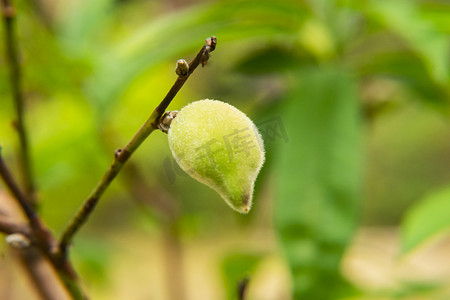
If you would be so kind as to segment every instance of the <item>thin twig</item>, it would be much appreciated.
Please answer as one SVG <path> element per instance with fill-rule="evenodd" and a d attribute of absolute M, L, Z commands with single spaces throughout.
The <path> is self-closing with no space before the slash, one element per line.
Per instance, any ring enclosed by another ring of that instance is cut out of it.
<path fill-rule="evenodd" d="M 187 72 L 177 72 L 179 75 L 174 84 L 160 104 L 156 108 L 148 119 L 128 144 L 122 149 L 117 150 L 115 154 L 115 159 L 96 187 L 64 231 L 60 243 L 60 251 L 62 256 L 67 256 L 67 248 L 71 243 L 74 236 L 81 227 L 87 220 L 97 204 L 100 198 L 113 180 L 121 170 L 123 166 L 132 154 L 153 131 L 158 128 L 161 117 L 170 103 L 192 73 L 200 64 L 205 65 L 209 57 L 209 53 L 214 50 L 217 42 L 215 37 L 207 38 L 205 44 L 197 55 L 189 65 Z"/>
<path fill-rule="evenodd" d="M 4 27 L 4 36 L 6 57 L 9 64 L 10 73 L 11 91 L 16 114 L 16 119 L 14 124 L 19 136 L 20 152 L 20 159 L 24 183 L 28 201 L 29 201 L 32 207 L 36 207 L 35 192 L 35 184 L 32 172 L 32 165 L 27 134 L 24 117 L 24 99 L 22 85 L 22 74 L 18 54 L 17 40 L 15 30 L 15 12 L 14 8 L 9 0 L 1 0 L 2 6 L 2 11 Z"/>

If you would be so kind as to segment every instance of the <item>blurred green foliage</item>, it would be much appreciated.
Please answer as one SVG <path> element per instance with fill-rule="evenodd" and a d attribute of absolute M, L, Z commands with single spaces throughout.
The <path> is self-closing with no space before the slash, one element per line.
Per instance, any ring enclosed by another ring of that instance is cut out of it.
<path fill-rule="evenodd" d="M 238 299 L 238 295 L 239 283 L 250 279 L 250 274 L 254 272 L 257 265 L 261 260 L 260 256 L 254 254 L 244 253 L 231 253 L 222 261 L 222 271 L 226 287 L 227 295 L 227 299 Z"/>
<path fill-rule="evenodd" d="M 27 104 L 26 118 L 31 139 L 34 168 L 39 187 L 42 214 L 52 229 L 59 232 L 108 167 L 115 149 L 122 147 L 134 134 L 170 88 L 175 78 L 173 66 L 176 59 L 193 57 L 207 36 L 218 36 L 218 46 L 206 68 L 197 70 L 168 109 L 177 109 L 189 102 L 203 98 L 216 98 L 230 103 L 249 114 L 263 132 L 268 159 L 257 184 L 255 207 L 250 216 L 239 216 L 228 210 L 216 194 L 185 176 L 174 166 L 165 136 L 157 131 L 139 149 L 128 166 L 108 191 L 84 232 L 78 238 L 83 241 L 74 250 L 85 278 L 106 278 L 109 263 L 107 252 L 115 250 L 88 241 L 125 229 L 131 232 L 149 227 L 141 222 L 143 211 L 150 211 L 150 228 L 174 228 L 179 241 L 208 237 L 214 241 L 244 231 L 272 230 L 292 273 L 292 299 L 334 299 L 354 295 L 354 290 L 342 276 L 339 265 L 358 225 L 398 225 L 410 204 L 450 183 L 448 163 L 450 134 L 448 121 L 450 89 L 450 5 L 447 1 L 313 0 L 141 1 L 56 1 L 46 0 L 40 10 L 29 2 L 17 2 L 19 39 Z M 408 214 L 404 223 L 404 250 L 411 250 L 432 235 L 449 227 L 445 217 L 449 213 L 448 194 L 427 197 Z M 13 117 L 6 62 L 1 55 L 0 68 L 0 139 L 6 159 L 15 167 L 16 136 L 10 124 Z M 226 295 L 235 295 L 234 281 L 242 274 L 254 271 L 259 260 L 237 258 L 224 261 Z M 260 237 L 257 254 L 277 252 Z M 137 201 L 141 206 L 129 205 L 130 199 Z M 161 203 L 167 203 L 173 208 L 161 208 Z"/>
<path fill-rule="evenodd" d="M 411 208 L 406 216 L 402 225 L 403 232 L 402 233 L 402 251 L 405 253 L 424 243 L 428 239 L 432 236 L 441 233 L 450 229 L 450 221 L 449 217 L 450 209 L 450 188 L 445 189 L 434 193 L 428 196 Z"/>
<path fill-rule="evenodd" d="M 276 160 L 276 186 L 275 219 L 278 231 L 293 273 L 295 299 L 334 299 L 346 295 L 349 291 L 342 291 L 345 286 L 337 272 L 340 260 L 356 228 L 358 204 L 360 198 L 362 150 L 361 145 L 361 126 L 359 121 L 357 96 L 354 81 L 346 71 L 331 69 L 306 69 L 293 79 L 299 83 L 289 104 L 283 107 L 283 121 L 290 136 L 289 143 L 284 144 L 278 152 Z M 327 289 L 323 288 L 323 283 L 327 281 Z"/>

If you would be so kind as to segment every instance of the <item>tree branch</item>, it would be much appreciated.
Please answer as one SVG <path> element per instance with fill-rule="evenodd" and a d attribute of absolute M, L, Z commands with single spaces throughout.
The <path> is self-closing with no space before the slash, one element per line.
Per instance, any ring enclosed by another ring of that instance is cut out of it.
<path fill-rule="evenodd" d="M 33 239 L 29 225 L 24 223 L 20 223 L 16 221 L 11 217 L 0 211 L 0 232 L 7 235 L 6 239 L 16 257 L 19 259 L 23 266 L 37 292 L 43 299 L 50 300 L 55 300 L 70 299 L 65 291 L 63 286 L 59 285 L 59 279 L 55 276 L 55 272 L 50 269 L 50 265 L 46 259 L 36 247 L 29 242 Z"/>
<path fill-rule="evenodd" d="M 60 283 L 59 279 L 51 268 L 46 259 L 36 247 L 30 247 L 19 251 L 15 251 L 27 274 L 32 284 L 42 299 L 49 300 L 59 300 L 76 299 L 75 297 L 69 296 Z"/>
<path fill-rule="evenodd" d="M 45 253 L 49 253 L 53 252 L 52 248 L 55 247 L 55 240 L 48 230 L 43 224 L 38 215 L 31 205 L 26 196 L 20 189 L 13 177 L 12 174 L 7 167 L 1 154 L 1 144 L 0 147 L 0 177 L 4 182 L 6 186 L 19 204 L 24 213 L 28 220 L 32 231 L 35 236 L 37 241 Z"/>
<path fill-rule="evenodd" d="M 42 222 L 39 216 L 31 206 L 25 194 L 21 191 L 5 163 L 1 154 L 1 145 L 0 147 L 0 176 L 11 193 L 19 204 L 29 222 L 29 227 L 30 231 L 27 235 L 33 243 L 48 259 L 58 273 L 65 286 L 74 299 L 83 299 L 82 293 L 77 281 L 77 277 L 69 261 L 65 259 L 62 259 L 58 252 L 58 242 Z M 14 224 L 3 216 L 0 216 L 0 231 L 6 233 L 15 233 L 15 230 L 19 230 L 19 224 Z M 21 233 L 27 233 L 26 231 L 18 231 Z"/>
<path fill-rule="evenodd" d="M 0 176 L 11 193 L 18 202 L 30 223 L 31 227 L 39 223 L 37 214 L 31 206 L 26 196 L 20 189 L 18 185 L 14 179 L 11 173 L 7 167 L 1 154 L 2 149 L 0 144 Z"/>
<path fill-rule="evenodd" d="M 29 150 L 29 146 L 27 133 L 25 125 L 24 114 L 24 101 L 22 85 L 22 76 L 20 64 L 18 56 L 18 50 L 15 31 L 15 12 L 14 8 L 9 0 L 1 0 L 2 6 L 2 11 L 4 27 L 4 37 L 6 57 L 9 65 L 10 75 L 11 90 L 16 116 L 14 124 L 19 136 L 20 152 L 20 159 L 24 183 L 27 196 L 27 201 L 29 201 L 32 207 L 36 206 L 35 182 L 32 173 L 32 165 Z"/>
<path fill-rule="evenodd" d="M 209 53 L 214 51 L 217 41 L 214 36 L 207 39 L 205 44 L 191 63 L 187 67 L 186 63 L 178 63 L 176 72 L 179 76 L 172 87 L 164 98 L 130 142 L 122 149 L 115 151 L 115 159 L 87 200 L 74 217 L 64 231 L 60 243 L 60 251 L 62 256 L 67 256 L 67 249 L 76 233 L 87 220 L 90 215 L 93 211 L 99 200 L 110 184 L 121 170 L 123 166 L 129 158 L 148 136 L 158 127 L 161 117 L 170 103 L 192 73 L 200 64 L 205 65 L 209 57 Z"/>
<path fill-rule="evenodd" d="M 29 248 L 37 254 L 32 257 L 47 258 L 57 272 L 73 299 L 82 299 L 83 296 L 76 280 L 76 275 L 69 261 L 60 259 L 57 251 L 58 247 L 58 242 L 50 232 L 44 225 L 35 210 L 37 205 L 34 179 L 32 175 L 32 166 L 27 133 L 25 125 L 24 114 L 24 100 L 22 84 L 22 75 L 18 53 L 18 49 L 15 28 L 15 12 L 14 8 L 9 0 L 0 0 L 0 13 L 2 14 L 4 26 L 4 36 L 6 59 L 9 65 L 11 90 L 16 116 L 14 124 L 19 136 L 19 148 L 20 160 L 25 190 L 24 194 L 7 167 L 1 155 L 1 145 L 0 148 L 0 176 L 19 204 L 29 222 L 29 232 L 24 231 L 33 243 L 33 246 Z M 48 297 L 54 289 L 51 285 L 45 284 L 46 280 L 42 280 L 35 267 L 34 262 L 42 260 L 36 259 L 29 260 L 30 256 L 24 252 L 21 257 L 25 264 L 33 280 L 39 291 L 49 299 L 62 299 L 59 297 Z M 0 216 L 0 231 L 9 234 L 19 231 L 25 230 L 22 226 Z"/>
<path fill-rule="evenodd" d="M 26 236 L 28 236 L 30 232 L 29 227 L 25 224 L 19 223 L 4 215 L 0 215 L 0 232 L 7 234 L 20 233 Z"/>

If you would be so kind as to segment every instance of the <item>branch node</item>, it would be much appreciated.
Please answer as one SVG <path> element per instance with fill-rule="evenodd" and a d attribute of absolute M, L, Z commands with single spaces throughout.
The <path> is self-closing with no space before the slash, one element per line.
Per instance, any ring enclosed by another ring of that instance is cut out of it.
<path fill-rule="evenodd" d="M 210 55 L 210 52 L 214 51 L 216 47 L 217 43 L 217 38 L 214 36 L 211 37 L 206 39 L 205 49 L 201 60 L 202 66 L 203 67 L 204 67 L 209 59 Z"/>
<path fill-rule="evenodd" d="M 163 115 L 160 119 L 158 125 L 158 130 L 159 128 L 162 132 L 167 133 L 170 128 L 171 123 L 178 113 L 178 111 L 167 111 L 167 112 L 163 114 Z"/>
<path fill-rule="evenodd" d="M 116 160 L 118 158 L 122 151 L 122 149 L 121 148 L 117 149 L 114 153 L 114 156 Z"/>
<path fill-rule="evenodd" d="M 15 233 L 8 235 L 5 239 L 5 240 L 11 247 L 16 249 L 21 250 L 28 248 L 31 244 L 30 240 L 24 235 L 20 233 Z"/>
<path fill-rule="evenodd" d="M 175 71 L 177 75 L 183 77 L 188 75 L 189 71 L 189 66 L 185 59 L 179 59 L 176 64 L 176 67 Z"/>
<path fill-rule="evenodd" d="M 217 43 L 217 38 L 215 36 L 211 36 L 211 37 L 206 39 L 206 45 L 208 52 L 211 52 L 215 50 Z"/>

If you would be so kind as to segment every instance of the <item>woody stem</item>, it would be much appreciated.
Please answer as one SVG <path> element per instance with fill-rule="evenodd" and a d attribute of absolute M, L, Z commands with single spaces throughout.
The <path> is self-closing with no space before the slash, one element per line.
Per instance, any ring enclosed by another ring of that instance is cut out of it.
<path fill-rule="evenodd" d="M 119 173 L 124 165 L 133 153 L 152 132 L 157 129 L 160 123 L 161 117 L 173 99 L 189 77 L 200 64 L 205 65 L 209 57 L 209 53 L 214 51 L 217 41 L 214 36 L 207 39 L 205 44 L 201 49 L 197 55 L 188 66 L 184 63 L 178 62 L 176 72 L 179 75 L 174 84 L 165 97 L 155 109 L 148 119 L 128 144 L 122 149 L 116 150 L 114 160 L 102 178 L 83 205 L 71 221 L 64 231 L 60 241 L 59 250 L 63 257 L 67 257 L 68 247 L 71 243 L 74 236 L 85 223 L 90 215 L 93 211 L 101 197 L 114 179 Z"/>

